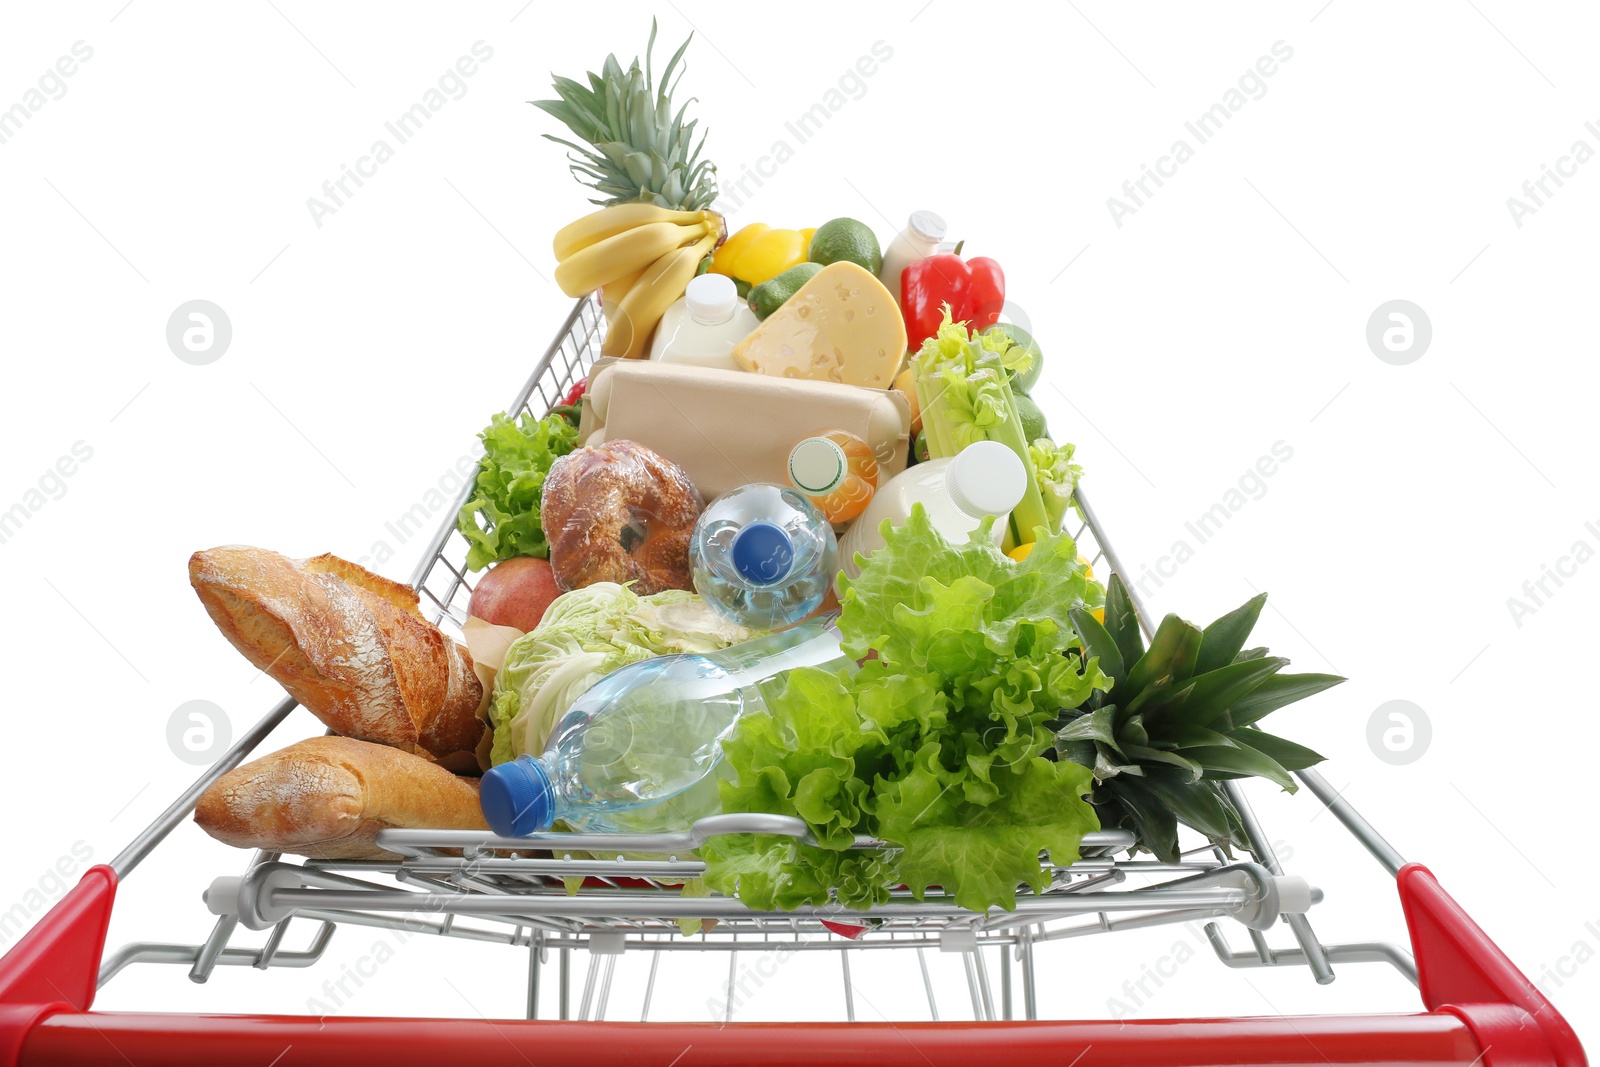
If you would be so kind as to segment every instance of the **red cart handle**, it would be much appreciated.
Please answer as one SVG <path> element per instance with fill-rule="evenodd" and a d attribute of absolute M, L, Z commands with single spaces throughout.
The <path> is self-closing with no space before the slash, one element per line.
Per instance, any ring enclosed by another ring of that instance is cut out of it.
<path fill-rule="evenodd" d="M 1587 1060 L 1575 1032 L 1557 1010 L 1441 886 L 1431 872 L 1419 863 L 1404 865 L 1397 877 L 1403 911 L 1410 932 L 1423 1002 L 1430 1011 L 1451 1013 L 1464 1021 L 1485 1050 L 1485 1067 L 1497 1064 L 1551 1063 L 1564 1067 L 1586 1067 Z"/>
<path fill-rule="evenodd" d="M 30 1031 L 47 1017 L 58 1012 L 85 1013 L 91 1005 L 97 988 L 98 974 L 118 880 L 111 866 L 101 865 L 90 868 L 70 891 L 0 959 L 0 1067 L 11 1067 L 20 1062 L 21 1045 Z"/>
<path fill-rule="evenodd" d="M 1587 1067 L 1586 1056 L 1569 1024 L 1421 865 L 1409 864 L 1398 872 L 1399 891 L 1416 958 L 1426 1014 L 1099 1022 L 879 1024 L 638 1024 L 463 1020 L 108 1014 L 89 1013 L 118 879 L 110 867 L 96 866 L 0 961 L 0 1067 L 103 1063 L 108 1043 L 137 1063 L 267 1062 L 292 1046 L 296 1065 L 345 1064 L 355 1052 L 395 1064 L 469 1060 L 486 1064 L 531 1058 L 550 1063 L 593 1063 L 597 1058 L 651 1061 L 676 1054 L 681 1064 L 764 1062 L 806 1064 L 852 1058 L 880 1064 L 969 1063 L 974 1059 L 1082 1059 L 1081 1067 L 1138 1063 L 1146 1067 L 1193 1062 L 1342 1064 L 1400 1062 Z"/>

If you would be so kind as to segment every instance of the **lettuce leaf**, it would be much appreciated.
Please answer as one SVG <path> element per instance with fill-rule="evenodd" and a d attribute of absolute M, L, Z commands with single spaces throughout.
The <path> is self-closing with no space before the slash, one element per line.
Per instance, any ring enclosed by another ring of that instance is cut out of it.
<path fill-rule="evenodd" d="M 609 673 L 634 662 L 670 653 L 715 651 L 754 637 L 756 632 L 720 618 L 695 594 L 675 589 L 642 597 L 623 585 L 601 581 L 563 594 L 550 603 L 539 626 L 512 643 L 496 676 L 488 715 L 494 731 L 490 763 L 497 765 L 523 754 L 541 755 L 553 726 L 577 699 Z"/>
<path fill-rule="evenodd" d="M 985 526 L 963 545 L 947 544 L 918 506 L 853 580 L 840 579 L 842 648 L 853 658 L 874 656 L 858 669 L 803 668 L 789 672 L 763 709 L 744 715 L 723 750 L 736 779 L 720 786 L 724 811 L 770 812 L 803 818 L 817 843 L 757 835 L 720 836 L 701 848 L 708 886 L 764 910 L 831 903 L 862 909 L 887 900 L 891 886 L 905 884 L 919 899 L 935 886 L 969 909 L 1014 908 L 1018 884 L 1042 888 L 1047 875 L 1038 858 L 1045 850 L 1058 865 L 1075 861 L 1083 834 L 1099 827 L 1085 796 L 1093 785 L 1088 768 L 1054 761 L 1051 721 L 1112 683 L 1083 649 L 1068 612 L 1102 606 L 1105 592 L 1086 575 L 1070 537 L 1044 536 L 1024 561 L 1013 561 L 995 549 Z M 859 833 L 882 838 L 896 846 L 882 851 L 847 850 Z"/>
<path fill-rule="evenodd" d="M 525 413 L 516 421 L 499 412 L 480 436 L 486 450 L 475 478 L 475 491 L 457 516 L 457 528 L 470 543 L 466 563 L 472 571 L 480 570 L 493 562 L 520 556 L 548 557 L 549 545 L 540 521 L 541 496 L 546 477 L 555 461 L 575 450 L 578 431 L 561 416 L 548 416 L 540 421 Z"/>

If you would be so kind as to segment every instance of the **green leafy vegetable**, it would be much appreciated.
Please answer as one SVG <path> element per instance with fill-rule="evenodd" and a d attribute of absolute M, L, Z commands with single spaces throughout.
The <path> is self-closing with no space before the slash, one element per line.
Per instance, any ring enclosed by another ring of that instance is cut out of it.
<path fill-rule="evenodd" d="M 616 583 L 602 582 L 563 594 L 550 603 L 539 626 L 511 644 L 495 680 L 489 713 L 494 729 L 491 763 L 500 764 L 523 754 L 541 756 L 551 729 L 573 702 L 608 673 L 633 662 L 670 653 L 715 651 L 755 636 L 754 632 L 723 619 L 694 594 L 676 589 L 643 597 Z"/>
<path fill-rule="evenodd" d="M 1050 438 L 1037 438 L 1029 444 L 1029 456 L 1039 488 L 1051 531 L 1058 532 L 1068 507 L 1074 505 L 1074 493 L 1082 473 L 1082 467 L 1072 461 L 1076 446 L 1070 443 L 1058 446 Z"/>
<path fill-rule="evenodd" d="M 984 332 L 972 337 L 964 322 L 953 322 L 947 305 L 939 332 L 925 341 L 911 359 L 930 456 L 934 459 L 952 457 L 974 441 L 992 440 L 1009 446 L 1024 463 L 1028 483 L 1023 499 L 1011 513 L 1007 541 L 1008 547 L 1034 541 L 1036 528 L 1050 526 L 1012 390 L 1011 374 L 1028 369 L 1034 357 L 1003 332 Z"/>
<path fill-rule="evenodd" d="M 1087 648 L 1114 681 L 1108 691 L 1097 691 L 1067 716 L 1056 735 L 1058 756 L 1094 771 L 1093 802 L 1102 824 L 1133 830 L 1138 844 L 1165 862 L 1179 861 L 1178 822 L 1186 823 L 1220 845 L 1246 845 L 1241 818 L 1220 782 L 1249 776 L 1262 777 L 1291 792 L 1297 788 L 1291 774 L 1323 760 L 1317 752 L 1258 729 L 1253 724 L 1272 711 L 1343 682 L 1337 675 L 1279 673 L 1290 661 L 1266 655 L 1266 649 L 1243 649 L 1267 598 L 1263 593 L 1202 629 L 1172 614 L 1163 618 L 1146 650 L 1130 598 L 1119 577 L 1111 576 L 1104 625 L 1078 607 L 1071 613 Z"/>
<path fill-rule="evenodd" d="M 905 883 L 919 899 L 936 886 L 965 908 L 1013 907 L 1019 883 L 1041 889 L 1049 874 L 1038 858 L 1046 850 L 1055 865 L 1074 862 L 1082 836 L 1099 825 L 1084 798 L 1092 783 L 1089 769 L 1047 758 L 1056 739 L 1049 723 L 1111 683 L 1083 651 L 1068 612 L 1102 606 L 1104 594 L 1087 575 L 1070 538 L 1046 535 L 1023 562 L 1009 560 L 991 542 L 991 519 L 963 545 L 947 544 L 918 505 L 907 522 L 886 531 L 886 541 L 855 580 L 841 579 L 843 649 L 852 658 L 876 655 L 859 668 L 791 670 L 764 710 L 744 715 L 723 750 L 738 780 L 721 785 L 724 811 L 770 812 L 803 818 L 817 843 L 749 835 L 717 838 L 702 848 L 708 885 L 764 909 L 838 903 L 862 909 L 887 900 L 890 886 Z M 897 847 L 887 851 L 847 850 L 858 834 L 882 838 Z"/>
<path fill-rule="evenodd" d="M 540 500 L 545 480 L 554 461 L 576 449 L 577 429 L 557 414 L 537 420 L 525 413 L 516 421 L 502 413 L 494 415 L 489 426 L 479 435 L 486 449 L 475 478 L 475 492 L 457 516 L 457 527 L 470 543 L 466 565 L 475 572 L 498 560 L 522 556 L 548 557 L 549 545 L 540 521 Z"/>

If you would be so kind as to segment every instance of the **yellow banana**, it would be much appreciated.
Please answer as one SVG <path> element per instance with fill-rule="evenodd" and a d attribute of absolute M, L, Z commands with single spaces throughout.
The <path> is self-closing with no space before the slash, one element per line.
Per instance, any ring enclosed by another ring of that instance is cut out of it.
<path fill-rule="evenodd" d="M 702 221 L 692 224 L 652 223 L 634 227 L 599 241 L 576 253 L 559 264 L 554 275 L 557 284 L 569 298 L 581 296 L 621 277 L 645 267 L 689 241 L 698 241 L 708 233 L 708 223 Z"/>
<path fill-rule="evenodd" d="M 648 267 L 606 283 L 602 287 L 602 310 L 608 322 L 612 320 L 621 301 L 634 286 Z"/>
<path fill-rule="evenodd" d="M 553 251 L 558 262 L 568 259 L 574 254 L 601 240 L 642 225 L 661 222 L 688 224 L 709 220 L 710 211 L 681 211 L 665 208 L 649 202 L 634 202 L 607 207 L 588 214 L 570 223 L 557 232 L 553 240 Z"/>
<path fill-rule="evenodd" d="M 701 261 L 714 247 L 718 235 L 712 232 L 694 244 L 673 251 L 661 257 L 646 270 L 618 305 L 602 348 L 603 355 L 642 359 L 646 355 L 651 335 L 667 308 L 683 294 L 688 284 L 695 276 Z"/>

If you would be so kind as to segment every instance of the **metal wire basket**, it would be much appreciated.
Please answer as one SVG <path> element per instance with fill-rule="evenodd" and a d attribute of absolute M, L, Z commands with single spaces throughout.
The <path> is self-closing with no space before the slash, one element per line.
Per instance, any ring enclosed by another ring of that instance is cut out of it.
<path fill-rule="evenodd" d="M 562 1059 L 551 1032 L 474 1028 L 471 1020 L 388 1020 L 381 1032 L 356 1019 L 307 1020 L 175 1015 L 119 1016 L 88 1012 L 95 990 L 134 964 L 183 965 L 201 982 L 218 966 L 307 967 L 316 963 L 339 927 L 373 927 L 500 943 L 528 954 L 527 1020 L 536 1020 L 551 999 L 557 1019 L 604 1027 L 617 960 L 632 956 L 648 966 L 641 1020 L 648 1019 L 662 952 L 725 952 L 731 983 L 740 950 L 834 952 L 838 957 L 849 1030 L 789 1027 L 780 1042 L 762 1039 L 760 1058 L 803 1061 L 836 1054 L 899 1063 L 905 1050 L 856 1015 L 849 961 L 860 951 L 897 951 L 918 969 L 932 1022 L 914 1047 L 919 1059 L 968 1047 L 960 1025 L 941 1022 L 927 961 L 928 950 L 961 954 L 973 1019 L 987 1023 L 985 1047 L 1067 1054 L 1097 1048 L 1105 1062 L 1186 1062 L 1216 1055 L 1232 1062 L 1512 1062 L 1581 1063 L 1584 1057 L 1568 1025 L 1419 865 L 1409 865 L 1318 773 L 1303 770 L 1298 778 L 1399 882 L 1413 948 L 1379 942 L 1324 944 L 1307 918 L 1322 894 L 1303 879 L 1286 873 L 1242 789 L 1226 782 L 1250 847 L 1237 858 L 1202 843 L 1171 863 L 1131 857 L 1132 835 L 1121 830 L 1090 833 L 1073 864 L 1053 867 L 1043 892 L 1020 889 L 1015 911 L 971 912 L 932 892 L 921 902 L 902 891 L 868 912 L 823 906 L 766 914 L 728 896 L 684 896 L 681 886 L 704 870 L 692 850 L 717 834 L 752 832 L 807 836 L 800 819 L 731 813 L 701 820 L 683 834 L 550 833 L 508 840 L 483 832 L 386 829 L 377 838 L 393 861 L 286 860 L 276 853 L 254 853 L 242 874 L 217 877 L 203 892 L 215 926 L 201 945 L 132 942 L 100 958 L 114 889 L 190 812 L 205 788 L 244 759 L 296 706 L 287 698 L 268 713 L 107 867 L 98 867 L 0 962 L 0 1064 L 90 1062 L 98 1051 L 87 1030 L 148 1054 L 135 1062 L 209 1062 L 298 1041 L 304 1062 L 335 1062 L 343 1042 L 359 1035 L 395 1062 L 419 1062 L 448 1037 L 450 1056 L 504 1055 L 504 1043 L 536 1042 L 545 1062 Z M 1335 964 L 1380 962 L 1420 986 L 1426 1013 L 1398 1016 L 1194 1020 L 1187 1030 L 1151 1031 L 1145 1023 L 1062 1022 L 1050 1029 L 1008 1030 L 1007 1020 L 1038 1018 L 1036 945 L 1198 920 L 1220 962 L 1230 967 L 1305 967 L 1319 984 L 1333 981 Z M 508 410 L 544 415 L 597 359 L 604 322 L 596 300 L 579 300 Z M 474 581 L 454 516 L 473 488 L 468 483 L 429 542 L 411 579 L 427 615 L 458 636 Z M 1089 502 L 1079 491 L 1076 543 L 1093 565 L 1126 574 Z M 690 1040 L 733 1063 L 753 1047 L 735 1025 Z M 658 1023 L 626 1037 L 632 1051 L 671 1050 L 684 1029 Z M 283 948 L 291 924 L 316 924 L 306 948 Z M 591 956 L 574 1006 L 574 953 Z M 259 947 L 240 946 L 241 930 L 267 932 Z M 1266 935 L 1282 925 L 1294 944 L 1273 946 Z M 573 1058 L 593 1060 L 591 1045 L 578 1041 Z M 557 963 L 553 994 L 546 972 L 552 952 Z M 882 848 L 886 843 L 861 837 L 854 848 Z M 1150 616 L 1134 598 L 1146 634 Z M 1241 929 L 1250 947 L 1231 947 Z"/>

